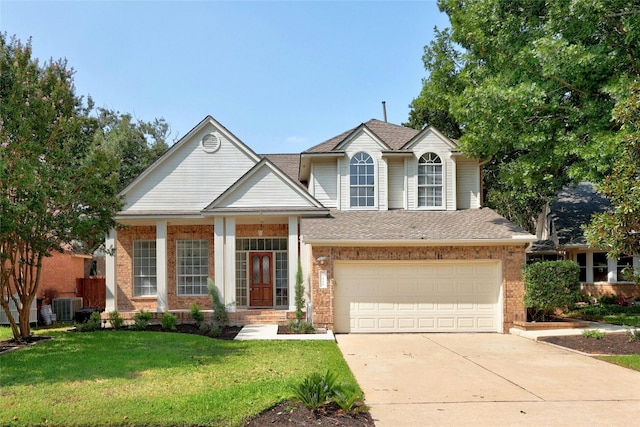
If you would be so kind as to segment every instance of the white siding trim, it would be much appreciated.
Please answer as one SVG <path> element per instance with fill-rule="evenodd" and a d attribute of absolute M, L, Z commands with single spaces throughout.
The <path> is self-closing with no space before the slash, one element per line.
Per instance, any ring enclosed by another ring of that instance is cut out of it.
<path fill-rule="evenodd" d="M 167 311 L 168 307 L 167 282 L 167 221 L 161 220 L 156 222 L 156 255 L 157 299 L 157 311 L 161 313 Z"/>
<path fill-rule="evenodd" d="M 299 220 L 297 216 L 289 216 L 288 221 L 288 282 L 289 293 L 288 298 L 290 311 L 294 311 L 296 309 L 295 304 L 295 291 L 298 260 L 298 246 Z"/>
<path fill-rule="evenodd" d="M 117 279 L 117 271 L 115 259 L 115 244 L 117 237 L 117 232 L 115 229 L 111 229 L 108 234 L 105 240 L 105 247 L 107 251 L 112 251 L 111 253 L 107 252 L 105 256 L 106 293 L 106 298 L 105 311 L 110 312 L 115 311 L 117 306 L 117 291 L 116 287 Z"/>
<path fill-rule="evenodd" d="M 224 217 L 216 217 L 214 220 L 214 282 L 220 293 L 222 294 L 223 290 L 222 284 L 224 283 L 224 273 L 225 267 L 224 263 L 225 257 L 225 247 L 224 243 L 225 225 Z"/>
<path fill-rule="evenodd" d="M 236 300 L 235 293 L 235 272 L 236 232 L 236 225 L 235 218 L 231 217 L 227 217 L 225 220 L 226 224 L 225 225 L 224 274 L 224 286 L 218 286 L 223 296 L 223 300 L 229 312 L 235 312 L 236 310 L 235 304 Z"/>

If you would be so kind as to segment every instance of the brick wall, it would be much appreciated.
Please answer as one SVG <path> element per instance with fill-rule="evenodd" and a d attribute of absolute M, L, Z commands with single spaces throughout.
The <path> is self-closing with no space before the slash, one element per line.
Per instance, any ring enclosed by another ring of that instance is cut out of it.
<path fill-rule="evenodd" d="M 519 246 L 448 247 L 386 247 L 382 248 L 372 247 L 313 247 L 311 251 L 312 267 L 310 274 L 312 300 L 314 307 L 314 323 L 319 326 L 333 327 L 334 320 L 332 311 L 334 294 L 333 277 L 331 277 L 335 261 L 345 260 L 354 261 L 360 260 L 364 261 L 379 260 L 391 261 L 395 260 L 410 261 L 433 260 L 502 260 L 503 306 L 504 331 L 508 331 L 515 320 L 526 320 L 523 298 L 524 294 L 524 285 L 521 272 L 525 261 L 525 245 Z M 326 270 L 329 275 L 329 286 L 323 290 L 318 287 L 318 270 Z M 326 260 L 321 266 L 316 260 L 325 256 Z"/>
<path fill-rule="evenodd" d="M 595 284 L 583 283 L 581 285 L 581 293 L 597 298 L 604 296 L 609 296 L 613 295 L 616 296 L 633 297 L 640 298 L 640 286 L 636 285 L 633 283 L 608 283 L 604 282 Z"/>
<path fill-rule="evenodd" d="M 41 279 L 38 294 L 42 297 L 46 291 L 50 291 L 55 292 L 57 298 L 75 297 L 76 279 L 85 277 L 85 258 L 80 256 L 74 256 L 67 252 L 63 253 L 53 252 L 51 257 L 44 257 L 42 262 Z"/>
<path fill-rule="evenodd" d="M 156 311 L 157 307 L 157 299 L 153 297 L 133 297 L 133 275 L 132 268 L 133 240 L 156 240 L 156 228 L 152 226 L 140 226 L 128 228 L 118 232 L 116 246 L 117 282 L 117 309 L 122 312 L 143 310 Z M 215 277 L 214 234 L 214 225 L 167 225 L 167 278 L 168 310 L 188 310 L 195 302 L 204 310 L 213 308 L 210 296 L 185 297 L 177 295 L 176 274 L 177 270 L 176 261 L 176 240 L 189 239 L 203 239 L 209 241 L 209 277 Z M 236 229 L 236 237 L 259 237 L 259 230 L 262 230 L 262 237 L 286 237 L 288 233 L 288 224 L 252 224 L 250 225 L 238 225 Z"/>

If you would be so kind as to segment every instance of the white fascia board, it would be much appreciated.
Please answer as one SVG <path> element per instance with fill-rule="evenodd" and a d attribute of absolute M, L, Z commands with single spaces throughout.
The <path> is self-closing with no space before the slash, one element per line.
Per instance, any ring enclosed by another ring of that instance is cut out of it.
<path fill-rule="evenodd" d="M 371 130 L 363 123 L 357 128 L 341 142 L 335 147 L 338 150 L 342 150 L 349 145 L 352 141 L 356 139 L 361 132 L 365 133 L 375 141 L 380 147 L 382 151 L 391 150 L 391 147 L 383 141 Z"/>
<path fill-rule="evenodd" d="M 389 247 L 394 246 L 398 247 L 417 246 L 493 246 L 516 245 L 523 245 L 537 240 L 535 239 L 477 239 L 455 240 L 361 240 L 342 240 L 320 239 L 305 239 L 303 235 L 300 240 L 306 244 L 321 246 L 343 246 L 355 247 L 359 246 L 372 247 Z"/>
<path fill-rule="evenodd" d="M 285 209 L 279 210 L 262 210 L 258 209 L 236 210 L 226 210 L 222 209 L 213 211 L 204 211 L 201 213 L 201 217 L 214 217 L 245 216 L 276 216 L 289 215 L 309 217 L 320 217 L 329 215 L 330 210 L 325 208 L 326 209 L 306 210 L 299 210 L 293 209 L 289 210 Z"/>

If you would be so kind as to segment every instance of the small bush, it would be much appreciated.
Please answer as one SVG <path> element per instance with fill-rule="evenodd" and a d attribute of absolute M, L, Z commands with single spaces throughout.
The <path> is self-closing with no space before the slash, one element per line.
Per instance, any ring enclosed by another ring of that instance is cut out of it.
<path fill-rule="evenodd" d="M 108 314 L 108 318 L 112 328 L 115 330 L 117 330 L 121 328 L 124 322 L 124 320 L 116 309 Z"/>
<path fill-rule="evenodd" d="M 604 296 L 598 298 L 598 303 L 602 305 L 612 305 L 617 303 L 618 297 L 612 294 Z"/>
<path fill-rule="evenodd" d="M 625 333 L 627 337 L 629 342 L 640 341 L 640 329 L 628 329 Z"/>
<path fill-rule="evenodd" d="M 315 333 L 315 327 L 310 323 L 303 321 L 291 320 L 288 325 L 291 332 L 299 334 L 311 334 Z"/>
<path fill-rule="evenodd" d="M 586 330 L 582 332 L 582 336 L 586 338 L 593 338 L 597 340 L 599 340 L 603 338 L 606 334 L 606 333 L 601 331 L 595 330 Z"/>
<path fill-rule="evenodd" d="M 226 325 L 228 322 L 228 313 L 226 307 L 222 301 L 214 282 L 211 278 L 207 278 L 207 284 L 208 290 L 213 302 L 214 313 L 213 317 L 216 322 L 221 325 Z"/>
<path fill-rule="evenodd" d="M 221 327 L 217 325 L 213 325 L 209 328 L 208 334 L 210 337 L 214 338 L 219 337 L 222 331 Z"/>
<path fill-rule="evenodd" d="M 176 330 L 177 318 L 176 316 L 168 312 L 165 312 L 161 320 L 162 326 L 162 328 L 166 330 L 174 331 Z"/>
<path fill-rule="evenodd" d="M 351 383 L 340 383 L 334 387 L 334 395 L 331 400 L 338 405 L 345 414 L 350 415 L 368 411 L 370 408 L 362 403 L 363 398 L 361 393 L 357 389 L 355 385 Z"/>
<path fill-rule="evenodd" d="M 85 322 L 79 325 L 75 328 L 80 332 L 90 332 L 99 330 L 101 327 L 101 316 L 99 312 L 92 312 L 90 318 Z"/>
<path fill-rule="evenodd" d="M 141 310 L 134 315 L 134 324 L 131 326 L 133 330 L 141 331 L 146 329 L 153 315 L 149 311 Z"/>
<path fill-rule="evenodd" d="M 191 307 L 190 309 L 192 318 L 193 318 L 195 322 L 197 327 L 200 327 L 201 322 L 204 320 L 204 315 L 197 304 L 195 302 Z"/>
<path fill-rule="evenodd" d="M 304 380 L 293 388 L 295 396 L 309 409 L 317 409 L 331 401 L 335 394 L 336 375 L 328 370 L 324 376 L 316 372 L 315 372 L 304 378 Z"/>
<path fill-rule="evenodd" d="M 579 265 L 572 261 L 546 261 L 529 265 L 524 269 L 523 274 L 526 287 L 524 301 L 526 307 L 533 308 L 533 320 L 548 320 L 557 309 L 565 309 L 569 307 L 573 307 L 580 297 Z"/>

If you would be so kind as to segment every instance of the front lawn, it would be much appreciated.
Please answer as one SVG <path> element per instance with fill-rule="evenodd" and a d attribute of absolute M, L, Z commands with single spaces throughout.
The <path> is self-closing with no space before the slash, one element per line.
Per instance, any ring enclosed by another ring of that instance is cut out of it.
<path fill-rule="evenodd" d="M 573 310 L 567 313 L 566 317 L 591 321 L 595 321 L 632 327 L 640 327 L 640 305 L 626 306 L 622 306 L 615 304 L 599 305 L 589 306 Z"/>
<path fill-rule="evenodd" d="M 325 372 L 329 367 L 344 381 L 356 383 L 336 344 L 324 341 L 222 341 L 194 335 L 157 332 L 105 331 L 89 333 L 73 333 L 41 329 L 36 335 L 53 335 L 56 339 L 0 355 L 0 382 L 1 386 L 0 425 L 63 425 L 67 426 L 128 425 L 181 426 L 188 425 L 239 426 L 245 418 L 259 413 L 277 402 L 292 398 L 292 386 L 314 371 Z M 0 338 L 5 339 L 11 335 L 6 328 L 0 328 Z"/>
<path fill-rule="evenodd" d="M 640 372 L 640 355 L 635 355 L 631 355 L 609 356 L 603 356 L 599 357 L 599 358 L 608 362 L 620 365 Z"/>

